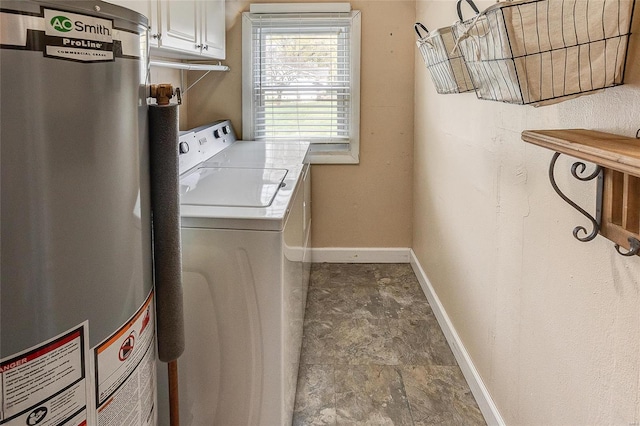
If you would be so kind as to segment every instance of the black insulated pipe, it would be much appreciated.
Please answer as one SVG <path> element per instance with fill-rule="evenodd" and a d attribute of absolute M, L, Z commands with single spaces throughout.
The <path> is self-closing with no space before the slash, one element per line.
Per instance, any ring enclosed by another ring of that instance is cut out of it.
<path fill-rule="evenodd" d="M 179 171 L 178 156 L 178 104 L 149 105 L 149 122 L 151 189 L 151 202 L 153 229 L 154 275 L 156 296 L 158 356 L 161 361 L 166 362 L 174 361 L 183 353 L 185 345 L 184 329 L 180 231 Z"/>

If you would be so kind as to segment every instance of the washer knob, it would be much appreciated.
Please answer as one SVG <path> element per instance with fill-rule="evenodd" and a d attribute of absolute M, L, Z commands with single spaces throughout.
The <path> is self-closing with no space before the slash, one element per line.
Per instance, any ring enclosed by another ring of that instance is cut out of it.
<path fill-rule="evenodd" d="M 222 128 L 224 134 L 226 135 L 230 133 L 231 129 L 230 130 L 230 126 L 226 125 Z"/>
<path fill-rule="evenodd" d="M 179 145 L 179 153 L 181 154 L 185 154 L 189 152 L 189 146 L 187 142 L 180 142 Z"/>
<path fill-rule="evenodd" d="M 216 139 L 220 138 L 220 133 L 219 129 L 215 129 L 217 130 L 214 130 L 213 134 Z"/>

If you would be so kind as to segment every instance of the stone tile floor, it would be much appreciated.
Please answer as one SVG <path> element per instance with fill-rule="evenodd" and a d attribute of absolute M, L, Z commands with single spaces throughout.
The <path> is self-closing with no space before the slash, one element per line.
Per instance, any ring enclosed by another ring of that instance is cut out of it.
<path fill-rule="evenodd" d="M 304 332 L 293 425 L 480 425 L 486 424 L 429 305 L 409 264 L 324 264 L 313 264 L 304 324 Z"/>

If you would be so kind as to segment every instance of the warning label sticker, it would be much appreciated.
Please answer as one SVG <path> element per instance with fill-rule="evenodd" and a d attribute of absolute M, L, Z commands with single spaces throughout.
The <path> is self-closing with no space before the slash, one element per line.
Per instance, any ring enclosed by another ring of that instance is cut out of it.
<path fill-rule="evenodd" d="M 87 417 L 87 392 L 89 391 L 86 376 L 88 333 L 88 322 L 81 325 L 41 344 L 5 359 L 0 360 L 0 424 L 13 426 L 18 425 L 31 425 L 46 426 L 63 424 L 68 425 L 85 425 Z"/>
<path fill-rule="evenodd" d="M 96 380 L 95 379 L 97 416 L 99 426 L 134 425 L 152 425 L 155 420 L 156 381 L 155 358 L 155 326 L 153 292 L 151 292 L 145 302 L 131 318 L 119 329 L 94 349 Z"/>

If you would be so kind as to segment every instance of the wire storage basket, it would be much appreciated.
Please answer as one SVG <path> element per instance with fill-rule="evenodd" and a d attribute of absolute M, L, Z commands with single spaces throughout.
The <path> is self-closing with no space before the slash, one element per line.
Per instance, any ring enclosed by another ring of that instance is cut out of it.
<path fill-rule="evenodd" d="M 429 32 L 425 26 L 420 23 L 415 23 L 414 28 L 419 38 L 416 43 L 424 61 L 429 71 L 437 93 L 442 94 L 461 93 L 475 90 L 473 84 L 461 53 L 455 49 L 455 41 L 452 32 L 452 27 L 445 27 Z M 426 33 L 425 37 L 420 33 L 421 28 Z"/>
<path fill-rule="evenodd" d="M 631 24 L 635 0 L 521 0 L 497 3 L 472 19 L 454 24 L 453 32 L 458 41 L 456 46 L 462 53 L 479 98 L 518 104 L 547 105 L 605 88 L 623 84 L 623 82 Z"/>

